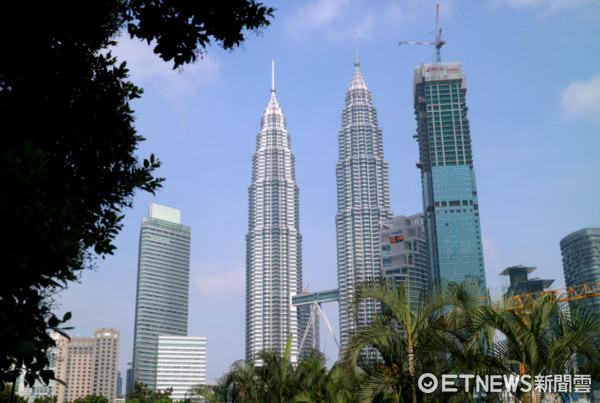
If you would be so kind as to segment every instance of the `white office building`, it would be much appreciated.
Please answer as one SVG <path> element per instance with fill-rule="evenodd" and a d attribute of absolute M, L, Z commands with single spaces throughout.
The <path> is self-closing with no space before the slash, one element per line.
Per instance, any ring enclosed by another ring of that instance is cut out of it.
<path fill-rule="evenodd" d="M 156 389 L 163 391 L 168 388 L 174 388 L 170 399 L 177 401 L 185 399 L 187 391 L 193 386 L 206 383 L 206 363 L 207 345 L 205 337 L 164 336 L 160 335 L 158 338 L 157 357 L 156 380 Z"/>

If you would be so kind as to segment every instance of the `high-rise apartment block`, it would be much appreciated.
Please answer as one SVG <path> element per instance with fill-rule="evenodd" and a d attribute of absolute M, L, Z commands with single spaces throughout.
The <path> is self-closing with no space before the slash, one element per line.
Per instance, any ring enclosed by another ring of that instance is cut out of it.
<path fill-rule="evenodd" d="M 60 334 L 57 339 L 56 369 L 55 374 L 56 378 L 64 381 L 65 385 L 55 383 L 55 393 L 57 397 L 57 403 L 70 402 L 80 397 L 84 397 L 88 395 L 105 396 L 110 403 L 114 403 L 117 396 L 117 384 L 120 334 L 118 330 L 110 328 L 96 329 L 94 337 L 90 338 L 72 337 L 70 340 Z"/>
<path fill-rule="evenodd" d="M 92 338 L 71 337 L 70 343 L 66 338 L 59 340 L 57 358 L 58 361 L 55 376 L 65 382 L 65 385 L 57 384 L 55 390 L 58 397 L 58 403 L 74 401 L 77 397 L 83 397 L 92 394 L 92 389 L 93 373 L 92 375 L 95 342 Z"/>
<path fill-rule="evenodd" d="M 292 362 L 297 361 L 299 352 L 299 316 L 296 308 L 291 304 L 291 297 L 302 292 L 301 235 L 299 229 L 298 187 L 295 181 L 295 165 L 285 119 L 276 97 L 273 83 L 271 90 L 271 96 L 261 121 L 261 128 L 257 135 L 256 150 L 252 158 L 252 181 L 249 187 L 249 217 L 248 232 L 246 236 L 246 359 L 251 360 L 262 350 L 274 351 L 283 355 L 289 335 L 292 334 L 292 338 L 290 358 Z"/>
<path fill-rule="evenodd" d="M 414 105 L 417 123 L 417 137 L 419 145 L 420 162 L 416 165 L 421 169 L 425 222 L 429 251 L 429 257 L 433 281 L 438 282 L 442 280 L 461 282 L 467 277 L 478 281 L 483 291 L 486 285 L 480 225 L 479 208 L 473 163 L 470 128 L 467 116 L 465 75 L 459 62 L 422 64 L 414 69 Z"/>
<path fill-rule="evenodd" d="M 342 112 L 342 127 L 338 133 L 339 143 L 339 160 L 336 165 L 337 195 L 336 233 L 339 298 L 339 313 L 341 348 L 345 348 L 349 337 L 356 328 L 366 325 L 378 308 L 374 300 L 368 300 L 360 305 L 356 323 L 352 308 L 352 302 L 355 285 L 359 282 L 380 276 L 381 269 L 380 222 L 392 218 L 390 207 L 388 172 L 388 163 L 384 159 L 382 139 L 382 130 L 378 127 L 377 112 L 372 103 L 372 97 L 359 69 L 358 57 L 355 62 L 355 70 L 345 98 L 345 106 Z"/>
<path fill-rule="evenodd" d="M 195 385 L 206 383 L 206 337 L 158 336 L 157 370 L 156 388 L 163 391 L 169 388 L 174 388 L 170 398 L 174 401 L 184 400 L 190 388 Z"/>
<path fill-rule="evenodd" d="M 187 336 L 188 320 L 191 228 L 180 223 L 181 211 L 156 204 L 151 204 L 149 217 L 142 222 L 140 237 L 134 337 L 133 374 L 134 381 L 145 383 L 153 391 L 156 387 L 156 367 L 158 340 L 158 335 Z"/>
<path fill-rule="evenodd" d="M 403 285 L 409 293 L 411 303 L 418 304 L 427 294 L 430 284 L 429 259 L 429 251 L 427 247 L 427 239 L 424 226 L 424 214 L 416 214 L 411 216 L 396 216 L 392 219 L 381 222 L 381 276 L 389 280 L 395 285 Z"/>
<path fill-rule="evenodd" d="M 566 286 L 569 287 L 591 283 L 600 282 L 600 228 L 584 228 L 568 235 L 560 241 L 560 246 L 562 254 L 563 267 Z M 600 298 L 596 297 L 583 299 L 571 302 L 571 304 L 579 304 L 584 305 L 597 312 L 600 312 Z"/>
<path fill-rule="evenodd" d="M 92 373 L 93 374 L 92 395 L 104 396 L 108 397 L 109 402 L 113 403 L 117 395 L 118 362 L 119 352 L 119 342 L 120 334 L 118 330 L 112 329 L 99 329 L 95 331 L 94 342 L 94 365 Z"/>

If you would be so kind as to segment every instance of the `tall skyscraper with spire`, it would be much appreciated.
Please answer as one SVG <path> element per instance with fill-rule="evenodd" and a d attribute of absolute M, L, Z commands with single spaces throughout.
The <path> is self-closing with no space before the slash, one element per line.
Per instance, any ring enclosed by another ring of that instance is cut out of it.
<path fill-rule="evenodd" d="M 365 325 L 378 308 L 373 300 L 362 304 L 358 313 L 358 322 L 355 322 L 352 309 L 352 300 L 356 283 L 379 276 L 381 268 L 380 222 L 393 217 L 390 207 L 388 172 L 388 163 L 384 159 L 382 139 L 382 130 L 378 127 L 376 110 L 372 104 L 372 96 L 359 70 L 358 56 L 356 51 L 355 70 L 345 98 L 345 106 L 342 113 L 342 127 L 339 132 L 339 160 L 336 166 L 338 210 L 336 216 L 336 225 L 339 299 L 339 312 L 341 348 L 345 348 L 349 337 L 357 327 Z"/>
<path fill-rule="evenodd" d="M 302 238 L 299 229 L 298 187 L 295 181 L 295 159 L 290 146 L 290 136 L 286 129 L 286 121 L 276 98 L 273 72 L 271 96 L 261 121 L 261 128 L 257 136 L 256 150 L 252 158 L 252 182 L 249 188 L 249 227 L 246 239 L 246 360 L 253 359 L 260 350 L 271 350 L 283 355 L 289 335 L 293 334 L 290 355 L 292 362 L 297 361 L 299 352 L 299 325 L 297 308 L 292 306 L 291 297 L 300 292 L 302 287 L 301 246 Z"/>
<path fill-rule="evenodd" d="M 467 117 L 466 94 L 467 89 L 465 75 L 459 62 L 422 64 L 414 69 L 414 105 L 417 122 L 417 137 L 419 145 L 420 161 L 417 165 L 421 170 L 425 223 L 429 249 L 432 279 L 437 283 L 441 280 L 461 282 L 467 277 L 478 279 L 483 291 L 486 286 L 479 215 L 479 208 L 472 153 L 469 121 Z"/>

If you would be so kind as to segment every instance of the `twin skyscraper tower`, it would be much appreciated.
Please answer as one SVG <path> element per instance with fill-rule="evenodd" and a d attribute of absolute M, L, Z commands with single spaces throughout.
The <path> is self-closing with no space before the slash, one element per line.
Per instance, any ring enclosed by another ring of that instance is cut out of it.
<path fill-rule="evenodd" d="M 388 164 L 384 159 L 382 136 L 371 94 L 362 75 L 356 57 L 354 74 L 346 94 L 339 137 L 339 160 L 336 166 L 337 186 L 337 206 L 336 223 L 339 312 L 341 348 L 345 347 L 354 330 L 368 322 L 378 307 L 373 303 L 362 304 L 356 317 L 352 309 L 352 299 L 356 283 L 393 272 L 384 268 L 392 263 L 391 249 L 385 237 L 393 233 L 392 242 L 405 242 L 405 266 L 419 261 L 428 269 L 425 277 L 400 268 L 394 278 L 420 282 L 463 281 L 467 275 L 477 279 L 485 289 L 485 277 L 477 197 L 465 100 L 466 84 L 460 63 L 422 64 L 414 70 L 414 101 L 419 148 L 424 210 L 417 225 L 421 226 L 422 241 L 411 240 L 405 226 L 385 231 L 386 223 L 395 224 L 390 206 Z M 252 180 L 249 190 L 249 228 L 246 237 L 246 360 L 254 359 L 259 351 L 270 350 L 283 354 L 291 333 L 290 358 L 294 362 L 299 359 L 302 338 L 307 324 L 301 308 L 292 303 L 292 298 L 302 292 L 302 237 L 299 230 L 299 191 L 295 179 L 295 164 L 284 116 L 276 98 L 273 79 L 270 99 L 262 119 L 255 152 L 252 158 Z"/>

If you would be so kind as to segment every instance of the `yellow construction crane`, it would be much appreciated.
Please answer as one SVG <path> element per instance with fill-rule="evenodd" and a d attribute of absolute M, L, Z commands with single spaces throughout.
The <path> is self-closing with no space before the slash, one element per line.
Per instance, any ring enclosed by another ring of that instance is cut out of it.
<path fill-rule="evenodd" d="M 600 282 L 593 282 L 595 283 L 590 283 L 557 289 L 521 295 L 516 295 L 511 298 L 513 301 L 513 305 L 512 309 L 518 309 L 538 304 L 543 297 L 550 295 L 558 302 L 569 302 L 593 297 L 600 296 Z"/>
<path fill-rule="evenodd" d="M 509 309 L 513 310 L 522 309 L 540 304 L 545 296 L 552 296 L 556 302 L 567 302 L 600 296 L 600 282 L 594 282 L 574 286 L 537 292 L 519 295 L 515 295 L 509 298 L 512 305 Z M 483 297 L 479 299 L 482 302 L 489 299 L 489 297 Z"/>
<path fill-rule="evenodd" d="M 511 303 L 510 310 L 522 310 L 541 304 L 546 296 L 551 296 L 557 302 L 567 302 L 600 296 L 600 282 L 594 282 L 574 286 L 537 292 L 519 295 L 514 295 L 508 299 Z M 519 366 L 519 371 L 521 375 L 525 374 L 525 366 L 521 363 Z M 480 303 L 490 298 L 488 297 L 483 297 L 479 299 Z"/>

